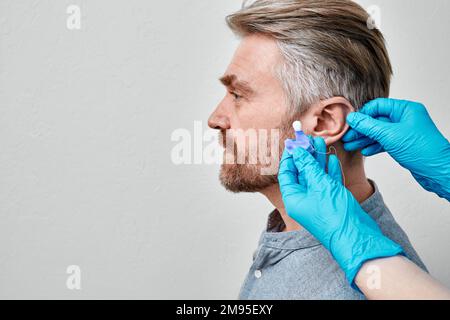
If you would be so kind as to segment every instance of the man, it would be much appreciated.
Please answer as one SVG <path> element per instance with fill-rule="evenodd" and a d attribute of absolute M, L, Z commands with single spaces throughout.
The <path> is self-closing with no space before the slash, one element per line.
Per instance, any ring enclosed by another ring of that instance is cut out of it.
<path fill-rule="evenodd" d="M 402 230 L 397 224 L 385 204 L 375 184 L 366 178 L 362 154 L 345 151 L 340 141 L 348 129 L 345 117 L 367 102 L 378 97 L 388 97 L 392 70 L 382 34 L 377 30 L 368 26 L 369 16 L 359 5 L 347 0 L 258 0 L 227 18 L 228 25 L 242 40 L 227 70 L 221 80 L 227 89 L 227 94 L 210 117 L 208 126 L 219 130 L 226 149 L 225 156 L 236 155 L 236 150 L 246 149 L 251 155 L 243 157 L 247 162 L 231 163 L 227 161 L 222 165 L 220 179 L 225 188 L 233 192 L 259 192 L 266 196 L 276 208 L 269 216 L 267 230 L 263 232 L 248 275 L 241 289 L 240 299 L 364 299 L 363 295 L 350 287 L 343 273 L 331 255 L 309 232 L 288 216 L 284 207 L 275 172 L 270 175 L 262 172 L 265 165 L 262 161 L 250 162 L 254 149 L 249 146 L 248 136 L 243 140 L 238 138 L 236 130 L 259 130 L 258 139 L 262 138 L 261 132 L 270 132 L 271 142 L 275 136 L 279 145 L 271 150 L 272 160 L 278 163 L 284 140 L 292 135 L 291 125 L 293 120 L 301 120 L 305 132 L 310 135 L 323 138 L 324 146 L 316 146 L 316 151 L 323 151 L 322 162 L 326 161 L 325 152 L 335 152 L 341 163 L 345 185 L 364 209 L 377 223 L 385 235 L 402 246 L 407 256 L 421 268 L 425 267 Z M 273 129 L 279 129 L 279 135 L 274 134 Z"/>

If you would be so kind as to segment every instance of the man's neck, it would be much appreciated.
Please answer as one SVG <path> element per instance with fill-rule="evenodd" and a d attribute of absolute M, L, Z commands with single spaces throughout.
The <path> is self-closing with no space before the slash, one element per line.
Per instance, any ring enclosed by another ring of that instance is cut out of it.
<path fill-rule="evenodd" d="M 365 173 L 363 162 L 362 160 L 352 164 L 346 168 L 343 168 L 345 178 L 345 186 L 353 195 L 358 202 L 361 203 L 368 199 L 374 192 L 374 188 L 368 180 Z M 271 203 L 276 207 L 282 218 L 286 226 L 283 232 L 300 230 L 302 227 L 294 220 L 288 216 L 283 203 L 281 194 L 278 183 L 261 191 L 262 194 L 266 196 Z"/>

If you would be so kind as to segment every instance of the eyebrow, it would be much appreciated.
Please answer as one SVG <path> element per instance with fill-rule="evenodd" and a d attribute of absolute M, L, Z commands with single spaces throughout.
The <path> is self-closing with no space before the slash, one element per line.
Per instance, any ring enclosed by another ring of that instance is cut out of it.
<path fill-rule="evenodd" d="M 250 95 L 254 94 L 254 90 L 253 90 L 248 82 L 240 80 L 238 80 L 237 76 L 233 74 L 228 74 L 230 75 L 225 75 L 223 76 L 219 79 L 221 83 L 225 86 L 229 88 L 232 88 L 236 90 L 245 95 Z"/>

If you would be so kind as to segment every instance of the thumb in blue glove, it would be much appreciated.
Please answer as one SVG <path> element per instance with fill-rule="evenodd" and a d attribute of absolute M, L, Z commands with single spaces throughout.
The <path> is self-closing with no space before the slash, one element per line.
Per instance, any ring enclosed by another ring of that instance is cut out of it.
<path fill-rule="evenodd" d="M 404 253 L 401 247 L 383 235 L 379 227 L 361 207 L 355 198 L 342 184 L 338 159 L 332 155 L 328 162 L 328 174 L 315 158 L 305 150 L 299 148 L 294 151 L 292 156 L 285 150 L 281 161 L 278 178 L 284 204 L 288 215 L 309 231 L 313 235 L 327 248 L 344 271 L 349 282 L 355 287 L 354 280 L 359 270 L 366 261 L 373 259 L 398 255 Z"/>

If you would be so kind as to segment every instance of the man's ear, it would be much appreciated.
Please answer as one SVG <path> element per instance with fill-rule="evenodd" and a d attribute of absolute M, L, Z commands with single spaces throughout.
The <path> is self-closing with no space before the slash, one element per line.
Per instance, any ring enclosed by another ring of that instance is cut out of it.
<path fill-rule="evenodd" d="M 331 145 L 338 141 L 342 138 L 349 128 L 348 124 L 346 122 L 347 115 L 355 110 L 354 108 L 348 100 L 342 97 L 334 97 L 329 99 L 323 100 L 311 106 L 307 112 L 303 116 L 302 122 L 305 128 L 305 132 L 310 135 L 323 137 L 327 145 Z"/>

